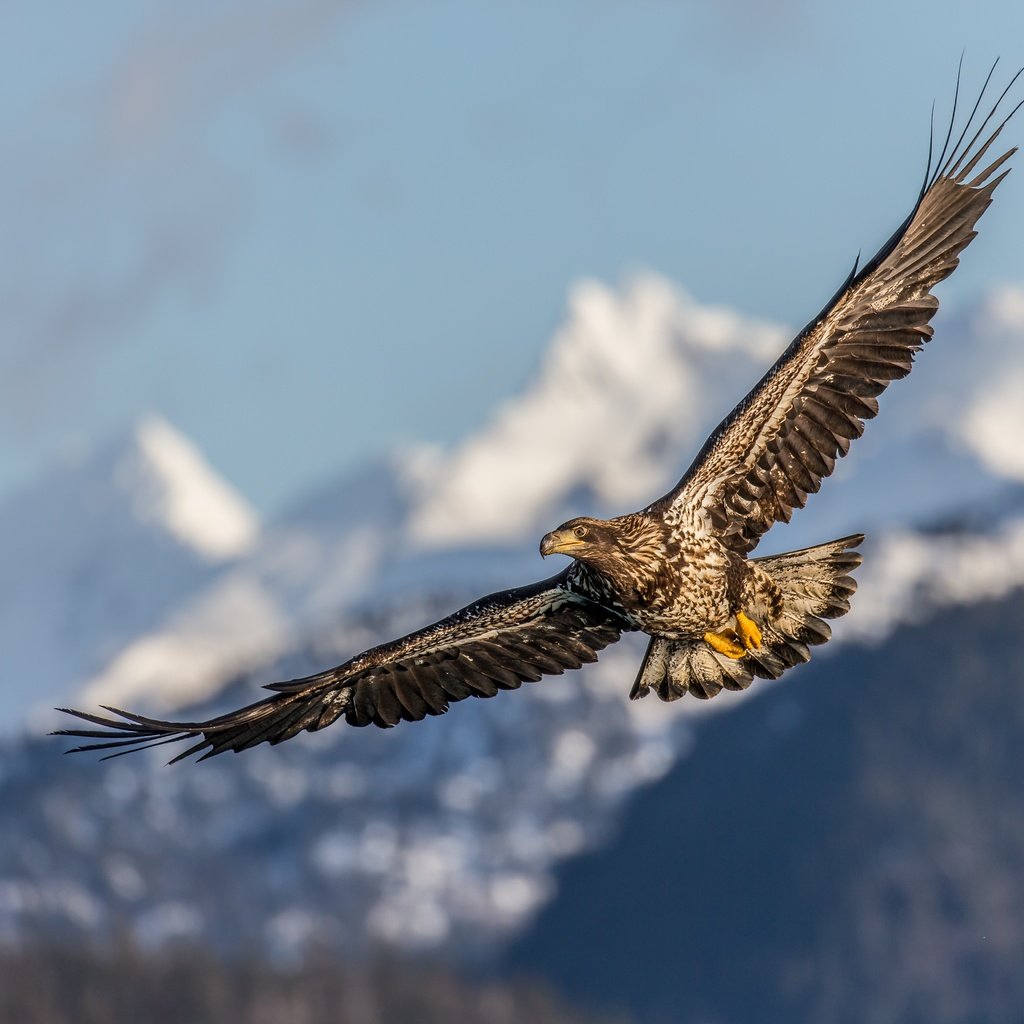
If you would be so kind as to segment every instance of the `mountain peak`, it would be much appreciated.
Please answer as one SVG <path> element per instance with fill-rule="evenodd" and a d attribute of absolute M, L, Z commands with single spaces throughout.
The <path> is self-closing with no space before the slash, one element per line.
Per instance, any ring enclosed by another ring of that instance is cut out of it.
<path fill-rule="evenodd" d="M 172 607 L 209 582 L 227 562 L 248 552 L 257 539 L 256 519 L 246 504 L 211 468 L 191 444 L 163 419 L 151 415 L 101 445 L 77 453 L 0 505 L 0 562 L 3 566 L 5 587 L 0 593 L 0 646 L 6 654 L 0 677 L 0 693 L 9 722 L 18 720 L 12 710 L 42 705 L 91 677 L 134 636 L 152 630 Z"/>
<path fill-rule="evenodd" d="M 144 521 L 163 525 L 178 541 L 212 562 L 240 556 L 252 547 L 259 530 L 255 513 L 236 490 L 213 470 L 196 447 L 164 419 L 151 414 L 137 423 L 131 431 L 131 443 L 121 448 L 114 469 L 116 483 L 126 487 L 135 514 Z"/>
<path fill-rule="evenodd" d="M 568 495 L 587 487 L 599 510 L 647 502 L 668 485 L 666 452 L 693 449 L 704 431 L 743 394 L 743 384 L 756 375 L 785 344 L 785 332 L 779 327 L 747 318 L 731 310 L 702 305 L 660 276 L 644 273 L 617 290 L 595 281 L 579 282 L 570 295 L 567 320 L 556 335 L 531 386 L 499 409 L 489 424 L 440 460 L 410 524 L 413 539 L 426 546 L 492 541 L 529 533 L 548 517 L 560 513 Z"/>

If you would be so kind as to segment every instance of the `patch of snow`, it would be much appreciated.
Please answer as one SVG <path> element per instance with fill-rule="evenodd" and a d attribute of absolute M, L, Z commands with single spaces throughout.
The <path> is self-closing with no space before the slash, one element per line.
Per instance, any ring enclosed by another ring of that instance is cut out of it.
<path fill-rule="evenodd" d="M 904 623 L 919 622 L 939 608 L 999 598 L 1024 585 L 1024 518 L 1012 517 L 986 534 L 929 535 L 903 530 L 893 531 L 868 548 L 864 564 L 857 572 L 859 584 L 853 610 L 841 624 L 841 639 L 878 643 Z"/>
<path fill-rule="evenodd" d="M 967 409 L 960 429 L 963 437 L 982 462 L 995 474 L 1024 481 L 1024 445 L 1020 442 L 1024 433 L 1024 364 L 1020 367 L 1001 374 L 984 397 L 974 401 Z"/>
<path fill-rule="evenodd" d="M 125 647 L 104 670 L 85 684 L 80 699 L 88 705 L 134 706 L 140 703 L 159 710 L 197 702 L 249 668 L 273 660 L 298 640 L 270 594 L 253 580 L 238 573 L 222 580 L 171 617 L 163 629 L 145 634 Z"/>
<path fill-rule="evenodd" d="M 1024 480 L 1024 453 L 1016 441 L 1024 427 L 1024 301 L 1024 287 L 1005 285 L 993 289 L 976 304 L 942 322 L 943 333 L 953 336 L 939 368 L 943 371 L 940 379 L 925 381 L 926 410 L 932 421 L 940 425 L 950 438 L 960 443 L 994 475 L 1003 479 Z M 953 417 L 949 411 L 962 409 Z"/>

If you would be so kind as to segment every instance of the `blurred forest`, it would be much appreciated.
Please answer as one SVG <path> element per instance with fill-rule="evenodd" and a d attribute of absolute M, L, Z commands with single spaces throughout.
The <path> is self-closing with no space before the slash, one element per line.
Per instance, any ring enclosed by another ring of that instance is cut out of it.
<path fill-rule="evenodd" d="M 344 964 L 324 954 L 291 969 L 256 958 L 223 960 L 195 947 L 147 951 L 125 944 L 103 950 L 58 945 L 0 949 L 0 1024 L 224 1024 L 412 1024 L 521 1024 L 626 1024 L 626 1018 L 578 1012 L 546 990 L 529 983 L 483 983 L 465 981 L 446 968 L 382 960 L 363 966 Z"/>

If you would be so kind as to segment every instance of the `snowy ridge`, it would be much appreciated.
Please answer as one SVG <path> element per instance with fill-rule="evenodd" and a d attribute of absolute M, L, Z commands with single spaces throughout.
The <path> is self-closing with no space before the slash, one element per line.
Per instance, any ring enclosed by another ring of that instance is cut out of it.
<path fill-rule="evenodd" d="M 162 419 L 151 414 L 136 427 L 137 459 L 122 461 L 115 471 L 131 497 L 134 511 L 141 520 L 161 525 L 184 545 L 215 562 L 240 556 L 252 548 L 259 530 L 255 514 L 242 497 L 211 469 L 194 445 Z"/>
<path fill-rule="evenodd" d="M 0 671 L 0 690 L 7 724 L 18 726 L 29 709 L 67 698 L 124 646 L 157 627 L 168 611 L 209 582 L 229 559 L 241 556 L 257 541 L 257 520 L 242 498 L 214 474 L 193 446 L 164 422 L 152 416 L 128 432 L 55 469 L 0 507 L 0 563 L 3 567 L 3 586 L 0 590 L 0 647 L 5 652 Z"/>
<path fill-rule="evenodd" d="M 879 642 L 903 624 L 921 622 L 938 609 L 996 599 L 1024 586 L 1024 516 L 1013 516 L 984 534 L 931 535 L 896 529 L 869 547 L 864 564 L 858 572 L 859 585 L 854 611 L 843 621 L 842 638 L 867 643 Z"/>
<path fill-rule="evenodd" d="M 204 588 L 199 588 L 167 613 L 159 628 L 142 634 L 123 647 L 85 687 L 82 699 L 91 704 L 141 704 L 162 713 L 205 698 L 241 673 L 267 663 L 304 644 L 311 634 L 327 629 L 345 610 L 358 609 L 371 597 L 367 590 L 385 565 L 401 551 L 401 525 L 406 517 L 401 464 L 390 460 L 364 468 L 297 506 L 286 520 L 267 530 L 249 556 L 222 571 Z"/>
<path fill-rule="evenodd" d="M 551 573 L 537 555 L 535 538 L 574 511 L 616 511 L 651 500 L 685 469 L 681 456 L 761 372 L 784 342 L 784 331 L 725 310 L 703 307 L 662 279 L 649 275 L 631 281 L 620 292 L 594 282 L 581 283 L 571 294 L 567 323 L 557 334 L 533 384 L 497 412 L 492 423 L 447 454 L 420 448 L 370 466 L 321 490 L 266 533 L 251 555 L 168 615 L 161 629 L 126 646 L 89 684 L 83 696 L 89 703 L 143 703 L 161 713 L 215 691 L 227 678 L 285 652 L 341 614 L 417 592 L 442 591 L 452 596 L 447 611 L 488 591 L 527 582 Z M 251 609 L 256 627 L 250 628 L 241 608 Z"/>
<path fill-rule="evenodd" d="M 434 464 L 421 489 L 422 496 L 408 526 L 415 543 L 435 545 L 489 541 L 532 535 L 568 494 L 589 490 L 599 506 L 608 508 L 647 504 L 667 482 L 666 471 L 681 476 L 681 461 L 697 429 L 713 415 L 721 416 L 742 394 L 735 382 L 756 379 L 755 368 L 766 365 L 787 343 L 784 330 L 723 309 L 704 307 L 660 277 L 644 275 L 628 283 L 620 293 L 595 281 L 580 282 L 570 293 L 568 323 L 556 334 L 535 380 L 525 393 L 500 408 L 490 424 Z"/>
<path fill-rule="evenodd" d="M 105 705 L 129 706 L 141 701 L 153 707 L 176 707 L 202 700 L 225 682 L 262 663 L 270 662 L 300 641 L 263 589 L 245 576 L 236 574 L 215 583 L 181 611 L 172 613 L 168 623 L 128 644 L 104 669 L 100 675 L 86 684 L 80 698 L 85 706 Z M 173 691 L 173 700 L 165 704 L 160 695 Z"/>

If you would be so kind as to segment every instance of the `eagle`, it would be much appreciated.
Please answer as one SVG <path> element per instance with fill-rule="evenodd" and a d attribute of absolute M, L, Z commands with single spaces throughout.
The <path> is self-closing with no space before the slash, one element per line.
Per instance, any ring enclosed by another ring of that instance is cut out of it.
<path fill-rule="evenodd" d="M 273 694 L 244 708 L 203 721 L 171 723 L 106 706 L 107 716 L 60 708 L 91 726 L 62 729 L 57 734 L 90 740 L 68 752 L 109 750 L 109 757 L 165 743 L 193 740 L 171 763 L 198 753 L 200 760 L 322 729 L 343 718 L 349 725 L 389 727 L 443 713 L 466 697 L 489 697 L 589 663 L 625 632 L 640 631 L 650 639 L 629 696 L 640 699 L 653 690 L 665 702 L 690 694 L 701 699 L 748 687 L 755 677 L 776 679 L 830 639 L 829 621 L 849 611 L 862 534 L 770 557 L 750 557 L 767 530 L 803 506 L 878 411 L 878 397 L 892 381 L 906 376 L 933 331 L 931 321 L 939 305 L 932 289 L 952 273 L 1008 168 L 1015 147 L 993 158 L 989 150 L 1024 99 L 1000 119 L 999 108 L 1022 72 L 1018 71 L 977 127 L 979 111 L 995 69 L 993 65 L 967 121 L 954 142 L 960 74 L 945 142 L 936 158 L 933 126 L 924 181 L 911 212 L 872 259 L 852 271 L 828 303 L 713 432 L 674 488 L 641 510 L 607 519 L 575 517 L 543 536 L 540 555 L 569 555 L 570 564 L 547 580 L 489 595 L 418 631 L 358 654 L 344 663 L 306 677 L 266 685 Z"/>

